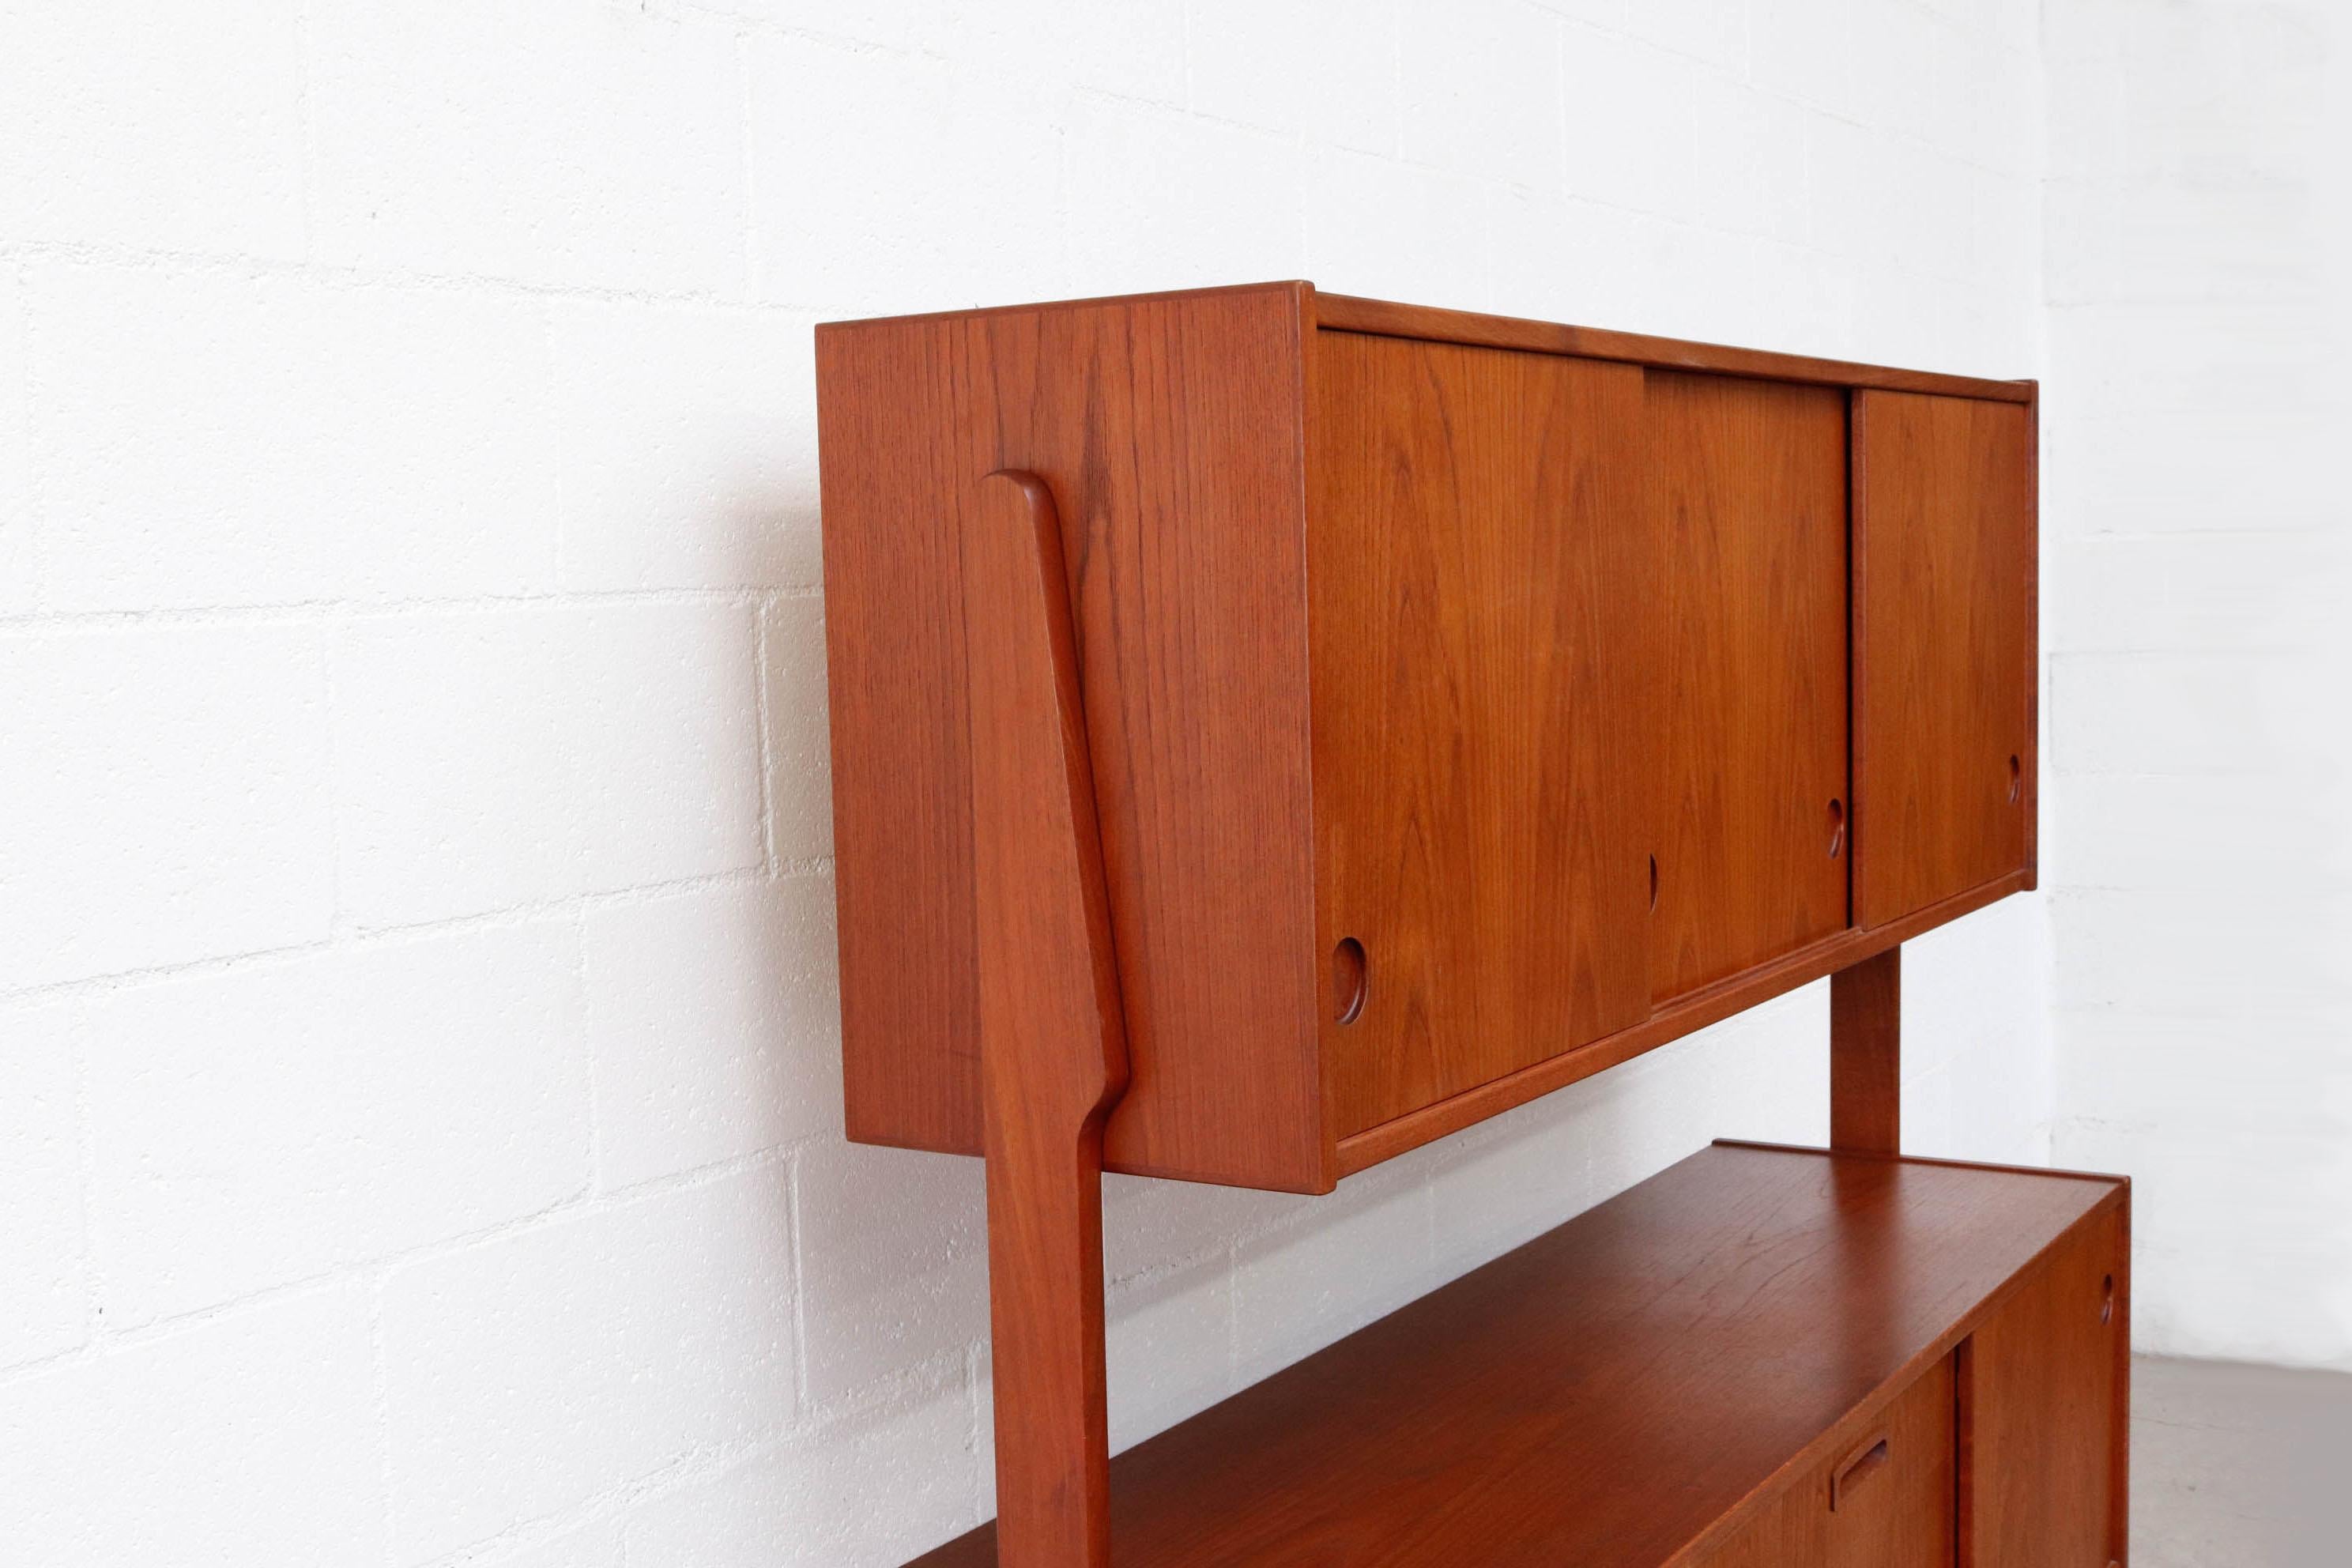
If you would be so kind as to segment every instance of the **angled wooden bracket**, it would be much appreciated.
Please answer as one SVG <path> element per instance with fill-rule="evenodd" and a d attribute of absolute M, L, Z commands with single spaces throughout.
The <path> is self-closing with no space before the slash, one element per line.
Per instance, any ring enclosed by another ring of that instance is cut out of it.
<path fill-rule="evenodd" d="M 1128 1084 L 1128 1060 L 1061 531 L 1050 490 L 1034 473 L 1005 469 L 987 476 L 961 544 L 971 789 L 1000 1563 L 1008 1568 L 1104 1568 L 1108 1561 L 1108 1470 L 1100 1183 L 1105 1116 Z"/>

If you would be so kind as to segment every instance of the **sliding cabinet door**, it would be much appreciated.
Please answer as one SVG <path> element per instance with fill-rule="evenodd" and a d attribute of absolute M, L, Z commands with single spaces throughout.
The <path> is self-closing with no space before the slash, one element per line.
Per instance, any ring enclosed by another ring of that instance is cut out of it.
<path fill-rule="evenodd" d="M 2090 1221 L 2032 1270 L 2025 1283 L 1973 1334 L 1961 1353 L 1961 1530 L 1966 1568 L 2108 1568 L 2125 1556 L 2128 1346 L 2126 1221 L 2119 1207 Z"/>
<path fill-rule="evenodd" d="M 1655 660 L 1643 479 L 1643 371 L 1630 364 L 1323 331 L 1312 349 L 1308 452 L 1308 577 L 1318 912 L 1332 984 L 1322 1038 L 1331 1119 L 1342 1138 L 1640 1021 L 1650 1010 L 1643 952 L 1648 897 L 1643 772 Z"/>
<path fill-rule="evenodd" d="M 1856 862 L 1856 923 L 1880 925 L 2031 867 L 2033 764 L 2035 537 L 2032 410 L 2030 405 L 1868 390 L 1853 395 Z"/>
<path fill-rule="evenodd" d="M 1845 394 L 1841 389 L 1653 370 L 1646 384 L 1653 544 L 1662 554 L 1658 597 L 1644 609 L 1660 622 L 1663 658 L 1652 832 L 1657 890 L 1650 924 L 1649 973 L 1653 996 L 1662 1002 L 1840 931 L 1847 924 L 1848 609 Z"/>

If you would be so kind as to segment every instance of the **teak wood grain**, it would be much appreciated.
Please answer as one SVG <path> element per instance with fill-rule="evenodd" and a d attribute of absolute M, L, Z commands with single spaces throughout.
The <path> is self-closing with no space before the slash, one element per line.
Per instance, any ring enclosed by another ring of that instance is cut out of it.
<path fill-rule="evenodd" d="M 1315 295 L 1318 323 L 1329 329 L 1571 356 L 1809 384 L 1900 390 L 2023 404 L 2034 396 L 2032 382 L 1992 380 L 1824 359 L 1563 324 L 1411 305 L 1320 292 Z"/>
<path fill-rule="evenodd" d="M 976 510 L 983 476 L 1007 467 L 1036 473 L 1059 505 L 1072 589 L 1133 1079 L 1106 1129 L 1106 1160 L 1118 1170 L 1314 1192 L 1330 1185 L 1316 1049 L 1321 963 L 1316 950 L 1310 871 L 1299 289 L 1286 286 L 819 328 L 818 356 L 847 1129 L 858 1140 L 973 1153 L 981 1150 L 970 826 L 961 805 L 970 741 L 956 540 Z"/>
<path fill-rule="evenodd" d="M 1048 489 L 1034 474 L 1000 471 L 982 483 L 981 502 L 961 544 L 971 706 L 976 951 L 983 1109 L 999 1535 L 1005 1559 L 1027 1568 L 1106 1568 L 1108 1552 L 1107 1405 L 1100 1186 L 1104 1116 L 1129 1082 L 1124 1028 L 1059 521 Z"/>
<path fill-rule="evenodd" d="M 1903 1397 L 1936 1372 L 2047 1248 L 2116 1211 L 2126 1188 L 2110 1179 L 1719 1144 L 1112 1460 L 1113 1562 L 1123 1568 L 1208 1563 L 1326 1563 L 1364 1568 L 1534 1563 L 1632 1568 L 1703 1563 L 1780 1497 L 1907 1413 Z M 927 1568 L 975 1568 L 996 1561 L 986 1527 L 917 1560 Z"/>
<path fill-rule="evenodd" d="M 1855 914 L 1859 923 L 1874 926 L 2009 873 L 2026 870 L 2034 773 L 2032 585 L 2035 575 L 2032 407 L 1907 393 L 1861 391 L 1853 403 L 1854 633 L 1857 668 Z"/>
<path fill-rule="evenodd" d="M 2124 1208 L 2102 1215 L 2058 1247 L 2009 1300 L 1973 1333 L 1965 1363 L 1960 1438 L 1968 1461 L 1962 1568 L 1999 1568 L 2029 1563 L 2039 1568 L 2103 1568 L 2126 1557 L 2124 1508 L 2129 1344 Z"/>
<path fill-rule="evenodd" d="M 1949 1568 L 1956 1562 L 1958 1471 L 1953 1361 L 1938 1360 L 1904 1392 L 1878 1420 L 1862 1428 L 1864 1434 L 1763 1508 L 1725 1546 L 1703 1558 L 1703 1568 Z"/>
<path fill-rule="evenodd" d="M 1612 361 L 1660 367 L 1847 388 L 1874 387 L 2021 403 L 2032 401 L 2037 390 L 2032 380 L 1996 380 L 1759 350 L 1329 293 L 1302 280 L 1244 284 L 1099 299 L 1063 300 L 1008 307 L 983 307 L 875 319 L 890 324 L 942 322 L 999 315 L 1008 309 L 1032 312 L 1094 309 L 1108 302 L 1140 304 L 1280 289 L 1296 289 L 1307 302 L 1314 324 L 1331 330 Z"/>
<path fill-rule="evenodd" d="M 961 538 L 989 473 L 1013 467 L 1038 474 L 1061 509 L 1132 1079 L 1104 1132 L 1108 1169 L 1305 1192 L 1637 1054 L 2032 884 L 2032 388 L 1357 300 L 1278 284 L 826 325 L 817 343 L 847 1131 L 856 1140 L 977 1154 L 982 1140 Z M 1830 435 L 1850 399 L 1850 544 L 1840 553 Z"/>
<path fill-rule="evenodd" d="M 1357 941 L 1364 952 L 1364 1001 L 1349 1023 L 1326 1005 L 1324 1075 L 1333 1131 L 1344 1137 L 1622 1027 L 1648 1013 L 1642 931 L 1648 894 L 1638 726 L 1657 703 L 1647 605 L 1660 591 L 1644 558 L 1642 372 L 1628 365 L 1323 331 L 1312 356 L 1308 542 L 1318 889 L 1322 945 Z"/>
<path fill-rule="evenodd" d="M 1646 374 L 1648 546 L 1661 559 L 1635 585 L 1637 618 L 1660 623 L 1664 680 L 1633 718 L 1654 748 L 1653 849 L 1658 887 L 1647 940 L 1651 994 L 1663 1003 L 1832 934 L 1848 924 L 1846 399 L 1837 389 L 1653 370 Z"/>
<path fill-rule="evenodd" d="M 1338 1151 L 1339 1169 L 1348 1175 L 1496 1115 L 1799 987 L 1835 974 L 1909 939 L 2029 886 L 2022 872 L 1977 888 L 1895 921 L 1869 930 L 1852 928 L 1660 1007 L 1641 1023 L 1342 1141 Z"/>
<path fill-rule="evenodd" d="M 1901 948 L 1894 947 L 1837 972 L 1832 978 L 1831 1047 L 1832 1148 L 1840 1152 L 1893 1155 L 1901 1152 Z"/>

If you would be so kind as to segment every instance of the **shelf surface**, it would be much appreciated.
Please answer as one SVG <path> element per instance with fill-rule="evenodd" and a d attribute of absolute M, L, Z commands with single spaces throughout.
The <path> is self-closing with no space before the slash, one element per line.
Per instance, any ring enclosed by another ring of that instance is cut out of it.
<path fill-rule="evenodd" d="M 1720 1143 L 1113 1459 L 1113 1561 L 1122 1568 L 1211 1563 L 1381 1565 L 1573 1563 L 1582 1568 L 1657 1568 L 1713 1532 L 1786 1470 L 1818 1459 L 1841 1426 L 1891 1395 L 1966 1334 L 2018 1273 L 2075 1224 L 2121 1198 L 2120 1179 Z M 995 1562 L 992 1527 L 984 1526 L 919 1558 L 911 1568 L 982 1568 Z"/>

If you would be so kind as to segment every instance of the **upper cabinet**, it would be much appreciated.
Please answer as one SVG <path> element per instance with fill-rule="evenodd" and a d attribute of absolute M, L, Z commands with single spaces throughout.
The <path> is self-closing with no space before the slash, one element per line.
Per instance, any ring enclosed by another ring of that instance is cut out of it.
<path fill-rule="evenodd" d="M 1854 612 L 1856 664 L 1856 921 L 1874 928 L 2009 876 L 2032 874 L 2035 776 L 2035 579 L 2034 427 L 2030 405 L 1864 389 L 1853 395 Z"/>
<path fill-rule="evenodd" d="M 1343 299 L 1284 284 L 826 325 L 817 342 L 847 1131 L 856 1140 L 972 1152 L 980 1148 L 972 847 L 961 552 L 992 470 L 1034 471 L 1052 492 L 1061 524 L 1131 1079 L 1104 1131 L 1108 1169 L 1306 1191 L 1785 991 L 2029 881 L 2032 807 L 2032 415 L 2031 388 Z"/>

